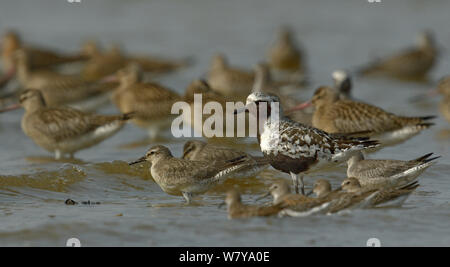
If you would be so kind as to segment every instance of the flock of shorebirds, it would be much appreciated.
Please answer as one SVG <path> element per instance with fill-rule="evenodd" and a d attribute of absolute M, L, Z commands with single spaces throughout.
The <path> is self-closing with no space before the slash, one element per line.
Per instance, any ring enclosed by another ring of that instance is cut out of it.
<path fill-rule="evenodd" d="M 145 55 L 135 55 L 124 52 L 120 47 L 114 46 L 108 50 L 101 49 L 95 42 L 86 43 L 79 53 L 65 54 L 25 44 L 16 32 L 11 31 L 4 34 L 2 41 L 2 75 L 0 79 L 0 112 L 10 111 L 22 106 L 25 110 L 21 124 L 24 133 L 42 148 L 53 153 L 58 160 L 66 156 L 73 157 L 75 152 L 95 145 L 118 132 L 127 121 L 147 130 L 151 140 L 155 140 L 161 130 L 169 128 L 174 115 L 170 113 L 172 105 L 179 100 L 194 105 L 194 94 L 202 94 L 203 102 L 215 101 L 224 106 L 227 101 L 244 101 L 246 106 L 266 104 L 268 110 L 272 103 L 280 103 L 281 116 L 277 124 L 273 124 L 270 116 L 263 120 L 257 134 L 262 156 L 257 157 L 235 149 L 195 140 L 186 142 L 182 158 L 175 158 L 167 147 L 160 145 L 152 146 L 143 157 L 129 164 L 149 162 L 151 175 L 164 192 L 173 195 L 182 195 L 189 204 L 195 195 L 204 193 L 229 177 L 250 177 L 270 166 L 291 176 L 295 193 L 291 193 L 291 185 L 285 181 L 275 182 L 263 197 L 272 195 L 274 201 L 269 205 L 243 204 L 237 190 L 228 191 L 225 201 L 230 218 L 279 215 L 304 216 L 315 213 L 334 213 L 353 208 L 367 208 L 402 204 L 419 185 L 418 177 L 438 159 L 430 153 L 412 160 L 366 159 L 364 155 L 382 148 L 404 142 L 432 126 L 433 116 L 418 116 L 410 117 L 393 114 L 373 105 L 352 98 L 351 73 L 341 70 L 333 72 L 334 85 L 318 87 L 310 101 L 304 102 L 298 101 L 293 94 L 308 83 L 308 75 L 303 52 L 296 41 L 292 30 L 286 27 L 281 29 L 277 41 L 269 51 L 266 62 L 256 65 L 253 71 L 238 68 L 230 65 L 222 53 L 214 56 L 206 79 L 197 79 L 188 85 L 183 96 L 155 81 L 155 77 L 187 67 L 192 63 L 190 58 L 178 60 Z M 423 80 L 437 61 L 438 51 L 431 32 L 422 32 L 416 46 L 370 63 L 357 71 L 356 75 L 386 75 L 400 79 Z M 304 175 L 347 162 L 347 177 L 339 188 L 333 189 L 328 180 L 320 179 L 315 182 L 311 191 L 305 192 Z M 450 122 L 450 76 L 439 81 L 437 89 L 444 97 L 440 105 L 441 114 Z M 109 101 L 115 104 L 121 115 L 100 115 L 92 112 Z M 235 114 L 246 110 L 250 115 L 258 117 L 260 109 L 247 109 L 235 110 Z"/>

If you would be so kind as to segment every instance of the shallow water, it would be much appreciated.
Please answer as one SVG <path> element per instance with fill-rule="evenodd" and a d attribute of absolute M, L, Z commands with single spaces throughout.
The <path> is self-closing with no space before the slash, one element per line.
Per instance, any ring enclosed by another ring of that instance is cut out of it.
<path fill-rule="evenodd" d="M 23 110 L 0 115 L 0 246 L 64 246 L 68 238 L 77 237 L 84 246 L 286 246 L 365 246 L 367 239 L 373 237 L 379 238 L 383 246 L 450 245 L 450 162 L 450 124 L 440 117 L 435 120 L 435 126 L 403 144 L 382 150 L 371 156 L 377 158 L 413 159 L 431 151 L 443 157 L 422 175 L 420 188 L 398 209 L 357 210 L 347 214 L 329 216 L 321 215 L 304 218 L 271 218 L 228 221 L 225 210 L 216 208 L 223 198 L 225 190 L 236 185 L 244 194 L 243 199 L 250 202 L 276 179 L 289 179 L 286 175 L 270 169 L 249 180 L 230 180 L 196 200 L 196 205 L 186 206 L 181 198 L 167 195 L 154 183 L 145 167 L 131 168 L 125 162 L 141 157 L 150 145 L 143 141 L 145 132 L 131 125 L 96 147 L 76 153 L 77 160 L 69 162 L 55 162 L 49 154 L 37 146 L 21 132 L 19 123 Z M 337 68 L 352 68 L 370 59 L 412 44 L 416 31 L 429 28 L 436 32 L 439 44 L 449 49 L 450 38 L 448 13 L 450 2 L 444 0 L 422 1 L 384 1 L 374 4 L 364 0 L 340 1 L 245 1 L 241 0 L 221 1 L 194 0 L 154 1 L 83 1 L 79 4 L 47 0 L 32 1 L 21 0 L 0 2 L 0 33 L 11 27 L 22 32 L 27 41 L 69 51 L 77 50 L 84 39 L 98 38 L 105 44 L 112 42 L 122 43 L 129 51 L 156 53 L 170 57 L 194 56 L 196 61 L 193 67 L 163 78 L 161 82 L 182 93 L 189 82 L 205 73 L 212 54 L 219 51 L 225 53 L 233 65 L 250 68 L 263 58 L 280 24 L 293 25 L 307 54 L 311 77 L 311 87 L 298 93 L 305 100 L 317 85 L 331 83 L 330 72 Z M 356 98 L 375 104 L 395 113 L 407 115 L 438 115 L 436 98 L 421 105 L 410 104 L 406 99 L 434 85 L 402 82 L 385 79 L 356 79 L 354 94 Z M 308 187 L 318 178 L 330 178 L 335 186 L 345 175 L 344 167 L 330 172 L 316 174 L 305 179 Z M 449 72 L 449 53 L 445 52 L 431 75 L 432 82 Z M 259 154 L 255 138 L 227 141 L 254 154 Z M 167 131 L 163 144 L 168 145 L 176 156 L 180 156 L 185 139 L 173 139 Z M 99 201 L 101 205 L 85 206 L 66 206 L 63 201 L 67 199 Z M 117 112 L 111 105 L 98 111 L 104 113 Z"/>

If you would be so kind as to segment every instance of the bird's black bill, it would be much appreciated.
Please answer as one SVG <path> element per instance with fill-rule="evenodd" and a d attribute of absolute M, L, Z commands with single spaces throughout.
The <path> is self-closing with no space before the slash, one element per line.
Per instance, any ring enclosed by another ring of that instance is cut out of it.
<path fill-rule="evenodd" d="M 146 160 L 145 157 L 143 157 L 133 162 L 128 163 L 130 166 L 133 165 L 143 162 Z"/>

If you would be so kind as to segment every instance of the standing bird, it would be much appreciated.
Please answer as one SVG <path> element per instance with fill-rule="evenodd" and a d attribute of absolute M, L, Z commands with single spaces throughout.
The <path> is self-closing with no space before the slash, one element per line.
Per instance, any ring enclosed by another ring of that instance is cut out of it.
<path fill-rule="evenodd" d="M 206 132 L 204 128 L 205 122 L 212 116 L 203 112 L 206 105 L 216 104 L 220 106 L 222 110 L 226 110 L 226 102 L 231 100 L 226 97 L 215 91 L 210 87 L 209 83 L 203 80 L 199 79 L 194 79 L 188 86 L 182 99 L 189 104 L 191 112 L 182 112 L 183 122 L 190 126 L 195 132 L 201 134 L 205 137 L 213 137 L 211 133 Z M 226 121 L 220 115 L 220 119 L 222 119 L 222 125 L 216 121 L 214 124 L 214 128 L 218 130 L 221 125 L 222 129 L 222 132 L 216 134 L 222 134 L 222 136 L 226 136 Z M 201 96 L 201 101 L 199 100 L 199 96 Z M 196 101 L 195 95 L 197 95 L 197 99 Z M 195 112 L 198 108 L 199 112 Z M 215 125 L 216 122 L 219 125 Z"/>
<path fill-rule="evenodd" d="M 348 166 L 347 171 L 347 177 L 353 177 L 357 179 L 362 186 L 375 185 L 394 186 L 398 186 L 410 183 L 417 180 L 417 177 L 423 173 L 428 168 L 435 163 L 434 161 L 437 157 L 429 158 L 434 153 L 430 153 L 416 159 L 407 161 L 397 160 L 364 159 L 363 153 L 359 152 L 350 157 L 347 162 Z"/>
<path fill-rule="evenodd" d="M 360 132 L 366 132 L 373 138 L 379 140 L 382 145 L 390 145 L 402 142 L 418 134 L 423 130 L 430 127 L 434 124 L 427 121 L 436 117 L 435 116 L 413 117 L 398 116 L 392 113 L 387 112 L 382 109 L 372 105 L 360 102 L 349 100 L 341 100 L 337 91 L 333 88 L 323 86 L 318 88 L 314 94 L 312 100 L 308 102 L 291 109 L 291 112 L 312 105 L 316 108 L 315 109 L 312 120 L 313 126 L 329 133 L 340 133 L 344 134 Z"/>
<path fill-rule="evenodd" d="M 216 54 L 213 58 L 210 69 L 208 75 L 208 82 L 212 89 L 222 95 L 230 97 L 235 97 L 238 99 L 247 96 L 251 91 L 253 86 L 254 80 L 254 74 L 250 71 L 245 70 L 230 66 L 227 61 L 224 55 L 220 54 Z"/>
<path fill-rule="evenodd" d="M 242 203 L 240 193 L 236 190 L 231 190 L 227 192 L 224 205 L 225 204 L 227 205 L 228 215 L 228 219 L 234 219 L 256 217 L 263 217 L 274 216 L 278 214 L 282 209 L 281 205 L 265 206 L 255 206 L 247 205 Z"/>
<path fill-rule="evenodd" d="M 311 126 L 313 125 L 312 122 L 314 112 L 314 108 L 310 106 L 309 102 L 302 103 L 304 104 L 296 103 L 293 107 L 292 105 L 284 108 L 288 111 L 287 112 L 286 116 L 295 121 Z M 349 99 L 353 99 L 352 94 L 352 84 L 350 75 L 346 71 L 342 70 L 336 70 L 332 72 L 332 76 L 334 84 L 334 88 L 338 93 L 340 99 L 344 100 Z M 291 104 L 296 101 L 290 101 Z"/>
<path fill-rule="evenodd" d="M 84 53 L 91 53 L 91 59 L 86 63 L 81 72 L 83 79 L 87 81 L 97 81 L 112 75 L 127 65 L 127 59 L 122 53 L 117 45 L 113 45 L 108 51 L 104 52 L 99 52 L 94 44 L 88 43 L 83 48 Z"/>
<path fill-rule="evenodd" d="M 231 160 L 239 157 L 243 157 L 247 159 L 248 168 L 242 168 L 237 176 L 247 177 L 252 176 L 267 168 L 269 164 L 264 157 L 258 157 L 252 156 L 244 152 L 236 150 L 231 148 L 218 146 L 195 140 L 191 140 L 186 142 L 183 149 L 183 159 L 189 160 L 200 161 L 220 161 Z"/>
<path fill-rule="evenodd" d="M 21 122 L 22 129 L 26 135 L 30 137 L 35 143 L 48 151 L 55 153 L 55 159 L 59 160 L 65 154 L 69 154 L 72 158 L 75 152 L 95 145 L 118 132 L 124 125 L 124 123 L 132 117 L 132 114 L 115 115 L 110 116 L 85 113 L 78 110 L 64 107 L 55 108 L 47 107 L 41 92 L 37 90 L 30 89 L 23 92 L 20 96 L 20 104 L 26 110 Z"/>
<path fill-rule="evenodd" d="M 77 54 L 67 55 L 56 52 L 50 50 L 37 47 L 29 46 L 23 44 L 18 34 L 14 31 L 10 31 L 3 35 L 2 42 L 2 66 L 4 70 L 10 70 L 15 68 L 14 59 L 14 53 L 20 49 L 24 49 L 30 56 L 30 68 L 33 69 L 52 67 L 68 63 L 83 61 L 88 59 L 87 57 L 81 54 Z"/>
<path fill-rule="evenodd" d="M 276 81 L 277 80 L 301 81 L 304 80 L 304 76 L 306 71 L 304 55 L 299 47 L 295 42 L 292 30 L 287 27 L 283 27 L 279 33 L 278 39 L 275 44 L 270 50 L 268 56 L 268 62 Z"/>
<path fill-rule="evenodd" d="M 84 80 L 80 75 L 62 74 L 48 69 L 32 70 L 30 66 L 30 60 L 29 53 L 22 49 L 16 51 L 14 56 L 17 68 L 17 77 L 22 87 L 27 89 L 31 88 L 41 91 L 45 100 L 47 106 L 53 106 L 66 105 L 83 110 L 94 110 L 100 105 L 108 101 L 108 96 L 118 83 L 110 82 L 89 82 Z"/>
<path fill-rule="evenodd" d="M 359 72 L 361 75 L 378 74 L 383 74 L 399 78 L 406 79 L 420 80 L 426 78 L 427 73 L 434 67 L 438 54 L 438 50 L 436 47 L 435 41 L 431 32 L 424 31 L 418 35 L 416 47 L 402 51 L 370 64 L 366 67 L 362 68 Z"/>
<path fill-rule="evenodd" d="M 271 166 L 278 170 L 290 174 L 297 193 L 299 181 L 301 189 L 303 195 L 304 191 L 303 175 L 321 168 L 339 163 L 345 161 L 354 153 L 360 150 L 377 147 L 378 142 L 365 139 L 347 138 L 342 136 L 332 135 L 318 129 L 298 123 L 284 117 L 279 102 L 278 97 L 261 93 L 251 93 L 247 99 L 245 109 L 236 110 L 235 114 L 239 113 L 243 111 L 247 111 L 258 120 L 257 135 L 261 150 L 265 157 L 269 159 Z M 260 114 L 260 112 L 266 112 L 266 114 Z"/>
<path fill-rule="evenodd" d="M 134 116 L 132 122 L 138 126 L 147 130 L 150 138 L 155 139 L 160 131 L 170 126 L 173 116 L 171 112 L 172 105 L 176 102 L 182 100 L 181 96 L 169 89 L 155 82 L 142 82 L 142 74 L 139 66 L 135 64 L 131 64 L 117 73 L 120 84 L 114 91 L 112 95 L 112 101 L 122 113 L 134 112 Z"/>
<path fill-rule="evenodd" d="M 83 70 L 83 77 L 88 80 L 96 80 L 104 78 L 115 73 L 129 64 L 132 63 L 138 64 L 142 70 L 147 73 L 159 74 L 171 72 L 190 64 L 191 59 L 183 60 L 177 60 L 165 59 L 153 56 L 141 55 L 135 55 L 126 53 L 117 45 L 112 46 L 110 50 L 101 54 L 94 45 L 88 43 L 85 47 L 83 47 L 84 52 L 93 55 Z"/>
<path fill-rule="evenodd" d="M 166 146 L 158 145 L 150 148 L 145 156 L 133 162 L 129 163 L 129 165 L 137 164 L 146 161 L 151 164 L 150 171 L 153 178 L 163 191 L 171 195 L 182 195 L 185 199 L 187 203 L 191 202 L 193 196 L 204 193 L 218 184 L 224 181 L 228 176 L 232 175 L 234 171 L 239 170 L 241 164 L 245 164 L 245 160 L 241 157 L 232 160 L 220 161 L 195 161 L 180 159 L 173 157 L 170 151 Z"/>

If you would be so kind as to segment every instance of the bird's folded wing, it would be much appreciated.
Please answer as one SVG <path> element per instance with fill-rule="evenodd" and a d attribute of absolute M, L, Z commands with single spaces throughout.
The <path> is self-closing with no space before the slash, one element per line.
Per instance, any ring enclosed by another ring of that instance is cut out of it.
<path fill-rule="evenodd" d="M 41 111 L 34 116 L 38 116 L 38 121 L 33 124 L 34 129 L 45 135 L 50 136 L 56 141 L 61 141 L 75 137 L 81 136 L 89 133 L 95 130 L 104 122 L 108 123 L 113 121 L 107 121 L 101 120 L 99 116 L 68 108 L 56 108 L 54 109 L 50 108 Z M 111 116 L 111 120 L 118 119 Z"/>

